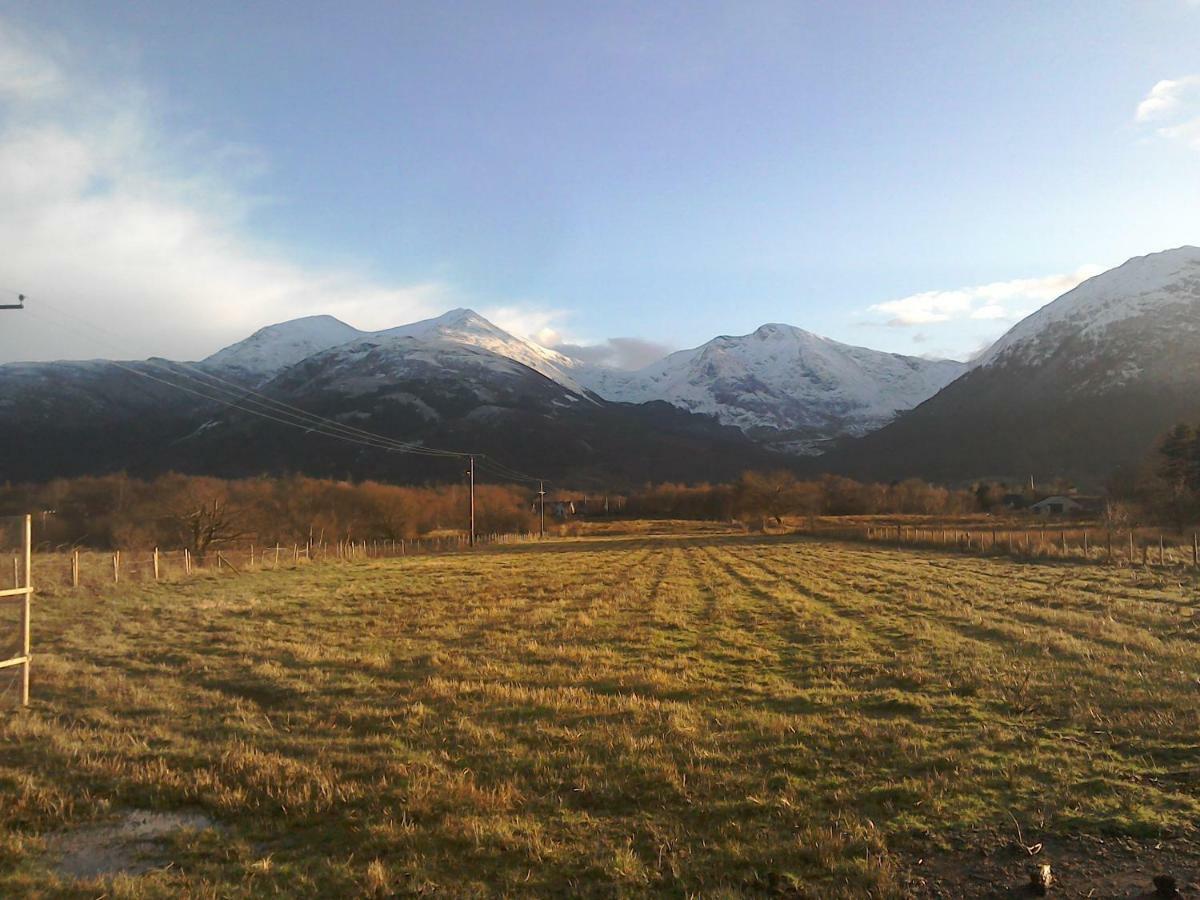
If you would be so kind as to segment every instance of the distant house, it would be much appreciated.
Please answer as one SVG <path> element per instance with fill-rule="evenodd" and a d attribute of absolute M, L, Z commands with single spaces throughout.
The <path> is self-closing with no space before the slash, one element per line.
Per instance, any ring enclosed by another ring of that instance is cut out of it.
<path fill-rule="evenodd" d="M 1077 498 L 1063 495 L 1048 497 L 1030 506 L 1030 510 L 1036 514 L 1044 516 L 1057 515 L 1066 515 L 1084 511 L 1084 505 L 1079 502 Z"/>
<path fill-rule="evenodd" d="M 1038 515 L 1093 515 L 1101 513 L 1104 509 L 1105 501 L 1103 497 L 1072 494 L 1051 496 L 1029 506 L 1030 511 Z"/>

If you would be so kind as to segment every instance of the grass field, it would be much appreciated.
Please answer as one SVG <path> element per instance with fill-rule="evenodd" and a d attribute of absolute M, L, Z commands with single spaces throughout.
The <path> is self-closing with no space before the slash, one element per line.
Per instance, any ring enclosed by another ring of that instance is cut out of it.
<path fill-rule="evenodd" d="M 292 570 L 75 592 L 53 587 L 36 598 L 34 706 L 0 713 L 0 895 L 137 897 L 496 895 L 931 896 L 921 880 L 940 870 L 949 896 L 967 896 L 943 861 L 999 851 L 1044 841 L 1039 861 L 1083 838 L 1106 838 L 1112 847 L 1172 847 L 1171 864 L 1188 866 L 1200 808 L 1200 593 L 1189 575 L 1009 561 L 781 537 L 606 535 L 448 555 L 296 567 Z M 63 868 L 64 849 L 132 810 L 181 813 L 183 824 L 149 854 L 153 864 L 113 875 Z"/>

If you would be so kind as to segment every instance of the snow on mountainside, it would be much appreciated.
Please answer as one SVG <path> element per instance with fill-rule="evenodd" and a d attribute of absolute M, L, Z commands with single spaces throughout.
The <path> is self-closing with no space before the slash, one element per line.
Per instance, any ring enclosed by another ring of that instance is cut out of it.
<path fill-rule="evenodd" d="M 472 310 L 459 308 L 435 318 L 389 329 L 366 336 L 365 340 L 372 341 L 403 337 L 425 342 L 435 341 L 441 343 L 480 348 L 525 365 L 576 394 L 587 396 L 587 390 L 572 373 L 578 364 L 568 357 L 502 330 Z"/>
<path fill-rule="evenodd" d="M 565 356 L 505 332 L 472 310 L 456 309 L 434 318 L 375 332 L 362 331 L 329 316 L 308 317 L 262 328 L 249 338 L 224 349 L 205 359 L 202 364 L 205 368 L 227 370 L 246 379 L 263 383 L 303 360 L 336 348 L 366 345 L 376 346 L 389 345 L 396 353 L 411 353 L 420 345 L 447 350 L 453 348 L 476 348 L 524 365 L 576 394 L 586 396 L 588 392 L 571 373 L 578 363 Z"/>
<path fill-rule="evenodd" d="M 1166 429 L 1200 418 L 1200 248 L 1188 246 L 1132 259 L 1083 283 L 1017 324 L 978 359 L 970 371 L 907 415 L 839 450 L 829 462 L 834 469 L 862 477 L 891 479 L 912 476 L 964 482 L 982 477 L 1018 482 L 1035 473 L 1041 480 L 1063 475 L 1098 487 L 1119 467 L 1139 465 Z"/>
<path fill-rule="evenodd" d="M 250 380 L 263 380 L 314 354 L 363 336 L 363 332 L 329 315 L 318 315 L 293 320 L 261 328 L 248 338 L 227 347 L 204 359 L 201 364 L 204 368 L 228 370 Z"/>
<path fill-rule="evenodd" d="M 633 373 L 588 369 L 580 378 L 604 398 L 635 403 L 661 399 L 693 412 L 714 415 L 721 421 L 762 437 L 795 437 L 794 449 L 811 451 L 820 441 L 845 434 L 861 434 L 887 423 L 898 413 L 924 401 L 962 373 L 967 366 L 951 360 L 925 360 L 845 345 L 789 325 L 768 324 L 745 336 L 717 338 L 700 347 L 674 353 L 659 362 Z"/>
<path fill-rule="evenodd" d="M 1077 345 L 1086 342 L 1094 353 L 1108 353 L 1114 350 L 1108 339 L 1128 329 L 1128 322 L 1142 320 L 1146 330 L 1139 337 L 1147 340 L 1150 331 L 1179 340 L 1178 328 L 1200 335 L 1200 247 L 1187 246 L 1131 259 L 1118 267 L 1091 278 L 1018 323 L 974 361 L 975 367 L 1002 364 L 1039 364 L 1050 358 L 1069 339 Z M 1126 366 L 1114 369 L 1112 378 L 1127 378 L 1134 374 Z M 1144 355 L 1153 352 L 1153 348 L 1144 343 L 1135 349 Z M 1072 350 L 1078 356 L 1082 348 L 1076 345 Z"/>
<path fill-rule="evenodd" d="M 332 371 L 356 371 L 340 392 L 377 391 L 388 378 L 403 378 L 428 365 L 463 365 L 476 372 L 492 367 L 499 378 L 511 376 L 513 363 L 529 368 L 566 390 L 572 397 L 634 403 L 664 401 L 691 412 L 703 414 L 788 449 L 809 452 L 830 438 L 870 431 L 926 399 L 965 370 L 955 361 L 930 361 L 844 345 L 787 325 L 766 325 L 743 337 L 720 337 L 696 349 L 678 352 L 642 370 L 631 372 L 591 366 L 504 331 L 470 309 L 455 309 L 438 317 L 377 332 L 362 332 L 327 316 L 273 325 L 205 360 L 205 367 L 230 369 L 263 385 L 301 362 L 318 360 Z M 357 361 L 370 352 L 370 379 L 363 380 Z"/>

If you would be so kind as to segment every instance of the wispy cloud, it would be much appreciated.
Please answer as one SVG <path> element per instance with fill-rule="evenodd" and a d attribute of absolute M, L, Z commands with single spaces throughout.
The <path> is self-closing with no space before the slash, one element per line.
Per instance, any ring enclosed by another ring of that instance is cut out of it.
<path fill-rule="evenodd" d="M 1089 278 L 1103 271 L 1102 266 L 1086 265 L 1070 273 L 997 282 L 948 290 L 936 290 L 924 292 L 870 306 L 869 312 L 888 317 L 885 324 L 895 327 L 911 327 L 955 321 L 970 321 L 1015 322 Z"/>
<path fill-rule="evenodd" d="M 621 369 L 632 370 L 639 369 L 663 358 L 675 349 L 668 344 L 634 337 L 614 337 L 598 343 L 584 344 L 560 344 L 555 347 L 558 351 L 587 363 Z"/>
<path fill-rule="evenodd" d="M 80 321 L 99 321 L 120 334 L 122 348 L 132 355 L 199 356 L 264 324 L 319 312 L 337 315 L 364 329 L 384 327 L 434 313 L 452 302 L 450 288 L 437 282 L 389 285 L 350 269 L 326 269 L 298 264 L 280 249 L 253 241 L 248 222 L 256 201 L 247 184 L 262 163 L 254 152 L 208 139 L 177 146 L 158 124 L 158 111 L 143 86 L 124 76 L 102 83 L 73 71 L 63 60 L 74 58 L 49 41 L 36 39 L 0 21 L 0 244 L 5 248 L 0 290 L 20 290 L 31 297 L 30 313 L 8 316 L 0 333 L 0 361 L 111 354 L 113 348 L 49 326 L 38 317 L 39 299 Z"/>
<path fill-rule="evenodd" d="M 1183 143 L 1196 149 L 1200 149 L 1200 74 L 1193 74 L 1179 78 L 1158 81 L 1140 102 L 1135 113 L 1135 119 L 1138 123 L 1154 127 L 1154 133 L 1167 140 Z"/>
<path fill-rule="evenodd" d="M 676 348 L 660 342 L 634 337 L 615 337 L 598 341 L 585 339 L 569 332 L 570 311 L 527 303 L 483 308 L 481 313 L 493 323 L 507 331 L 586 363 L 627 370 L 638 369 L 662 358 Z"/>
<path fill-rule="evenodd" d="M 545 347 L 553 347 L 568 340 L 563 334 L 564 324 L 569 315 L 567 310 L 518 303 L 495 307 L 485 307 L 479 311 L 494 324 L 512 334 L 529 339 Z"/>

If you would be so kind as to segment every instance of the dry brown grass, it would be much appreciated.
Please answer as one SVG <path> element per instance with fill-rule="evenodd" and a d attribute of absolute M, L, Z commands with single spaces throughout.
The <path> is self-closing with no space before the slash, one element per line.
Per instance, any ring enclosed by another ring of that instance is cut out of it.
<path fill-rule="evenodd" d="M 76 592 L 56 586 L 39 595 L 36 608 L 34 706 L 0 715 L 0 894 L 139 897 L 493 895 L 895 896 L 906 891 L 905 860 L 959 840 L 1005 840 L 1015 816 L 1031 841 L 1050 834 L 1190 835 L 1199 816 L 1200 600 L 1195 582 L 1178 574 L 1046 565 L 798 539 L 739 535 L 609 535 L 451 555 L 362 562 Z M 218 827 L 177 833 L 164 850 L 173 865 L 142 874 L 78 880 L 56 869 L 51 837 L 132 809 L 194 811 Z"/>

